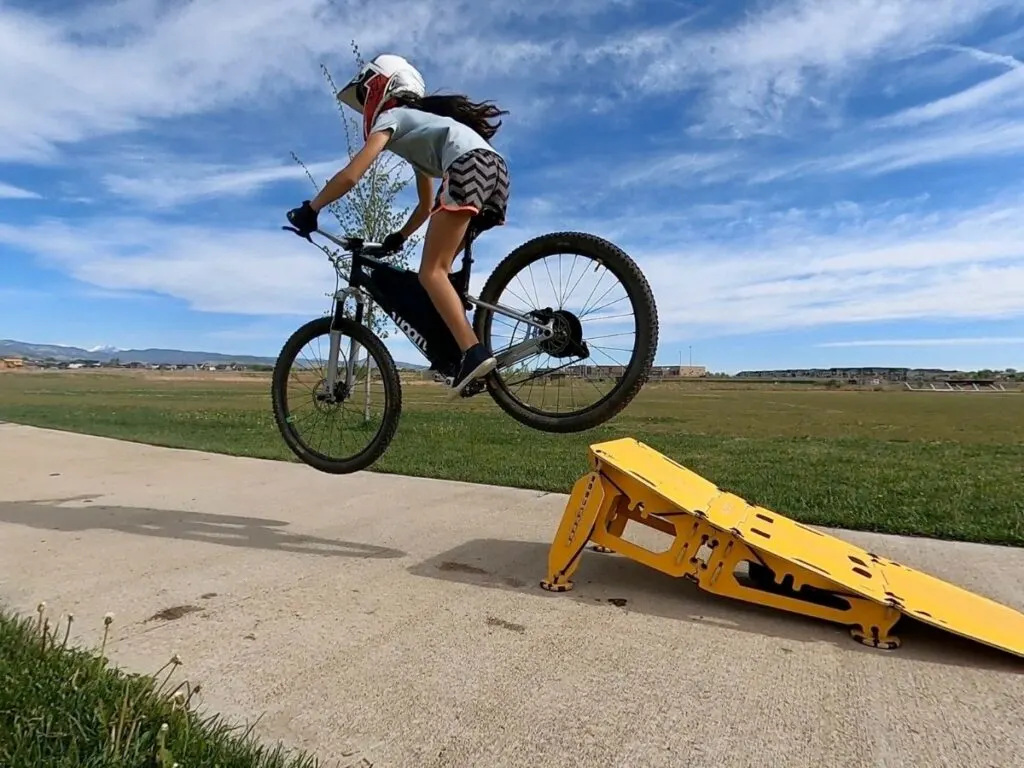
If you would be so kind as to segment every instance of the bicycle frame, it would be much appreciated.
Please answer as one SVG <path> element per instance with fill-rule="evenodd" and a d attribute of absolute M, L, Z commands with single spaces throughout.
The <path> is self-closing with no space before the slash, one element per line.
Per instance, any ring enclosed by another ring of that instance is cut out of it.
<path fill-rule="evenodd" d="M 390 293 L 374 282 L 373 271 L 379 270 L 397 277 L 407 277 L 416 273 L 371 256 L 367 252 L 381 252 L 383 245 L 352 237 L 340 238 L 320 229 L 316 232 L 350 254 L 351 266 L 346 276 L 339 257 L 329 256 L 340 280 L 346 282 L 346 287 L 336 290 L 333 296 L 334 302 L 327 375 L 324 383 L 327 395 L 333 398 L 338 378 L 342 319 L 347 298 L 352 298 L 356 303 L 355 322 L 362 323 L 365 304 L 370 298 L 379 305 L 416 348 L 437 368 L 460 362 L 445 359 L 446 346 L 450 344 L 457 351 L 454 339 L 445 325 L 442 329 L 419 327 L 404 316 L 395 305 L 403 299 Z M 533 350 L 554 333 L 552 319 L 544 323 L 501 305 L 487 303 L 468 293 L 472 260 L 472 243 L 476 235 L 472 230 L 467 236 L 459 271 L 448 275 L 466 308 L 481 307 L 516 320 L 536 330 L 529 338 L 496 355 L 498 363 L 496 369 L 505 368 L 529 356 Z M 345 374 L 346 391 L 350 392 L 353 384 L 355 359 L 359 353 L 360 344 L 352 338 Z M 429 310 L 437 314 L 431 302 Z M 436 346 L 442 347 L 440 353 L 436 352 Z M 404 297 L 413 300 L 418 297 Z"/>

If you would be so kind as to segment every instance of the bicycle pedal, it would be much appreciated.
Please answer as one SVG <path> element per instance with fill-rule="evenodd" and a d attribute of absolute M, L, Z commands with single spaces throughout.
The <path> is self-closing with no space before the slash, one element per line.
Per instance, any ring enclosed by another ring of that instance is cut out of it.
<path fill-rule="evenodd" d="M 474 396 L 483 392 L 485 388 L 485 383 L 481 380 L 475 380 L 471 382 L 459 393 L 461 398 L 468 398 Z"/>

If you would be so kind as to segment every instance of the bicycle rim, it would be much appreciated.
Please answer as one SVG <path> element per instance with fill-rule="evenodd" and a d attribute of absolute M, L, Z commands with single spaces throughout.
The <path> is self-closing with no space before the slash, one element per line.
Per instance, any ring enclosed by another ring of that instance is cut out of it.
<path fill-rule="evenodd" d="M 337 382 L 333 393 L 328 392 L 326 383 L 330 345 L 330 318 L 319 318 L 296 331 L 282 350 L 274 378 L 275 414 L 283 436 L 290 449 L 304 462 L 324 472 L 345 473 L 367 468 L 383 453 L 396 431 L 401 407 L 401 397 L 397 372 L 385 346 L 364 327 L 349 322 L 343 326 L 339 353 Z M 350 359 L 354 361 L 351 385 L 345 382 L 345 372 Z M 357 342 L 356 356 L 352 358 L 352 339 Z"/>
<path fill-rule="evenodd" d="M 481 295 L 484 300 L 543 320 L 553 316 L 561 337 L 534 350 L 528 358 L 497 371 L 489 379 L 492 393 L 503 408 L 526 425 L 550 431 L 575 431 L 589 428 L 610 418 L 632 400 L 646 379 L 657 345 L 657 314 L 650 288 L 632 259 L 609 242 L 584 233 L 561 233 L 539 237 L 516 250 L 495 269 Z M 495 312 L 486 311 L 478 328 L 497 355 L 534 334 L 528 324 Z M 568 342 L 585 342 L 585 348 Z"/>

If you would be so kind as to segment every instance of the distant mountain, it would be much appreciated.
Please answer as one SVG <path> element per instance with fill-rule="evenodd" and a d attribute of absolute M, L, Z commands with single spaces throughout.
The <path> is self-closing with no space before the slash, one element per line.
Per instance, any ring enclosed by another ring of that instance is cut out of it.
<path fill-rule="evenodd" d="M 123 350 L 112 347 L 99 347 L 88 350 L 75 347 L 29 343 L 12 340 L 0 340 L 0 357 L 10 357 L 14 356 L 40 360 L 49 358 L 59 361 L 87 360 L 107 363 L 115 359 L 124 364 L 134 362 L 151 365 L 197 365 L 205 363 L 274 366 L 277 358 L 155 348 Z M 425 365 L 396 361 L 397 367 L 418 370 L 425 369 Z"/>

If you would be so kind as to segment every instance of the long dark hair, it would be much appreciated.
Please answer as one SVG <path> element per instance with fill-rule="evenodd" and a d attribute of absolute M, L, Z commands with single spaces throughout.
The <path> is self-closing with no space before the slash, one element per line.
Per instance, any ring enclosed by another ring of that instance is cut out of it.
<path fill-rule="evenodd" d="M 399 104 L 437 115 L 453 119 L 473 129 L 489 142 L 502 124 L 501 119 L 492 125 L 489 121 L 509 112 L 499 108 L 492 101 L 472 102 L 464 95 L 458 94 L 432 95 L 419 97 L 408 94 L 402 94 L 397 97 Z"/>

